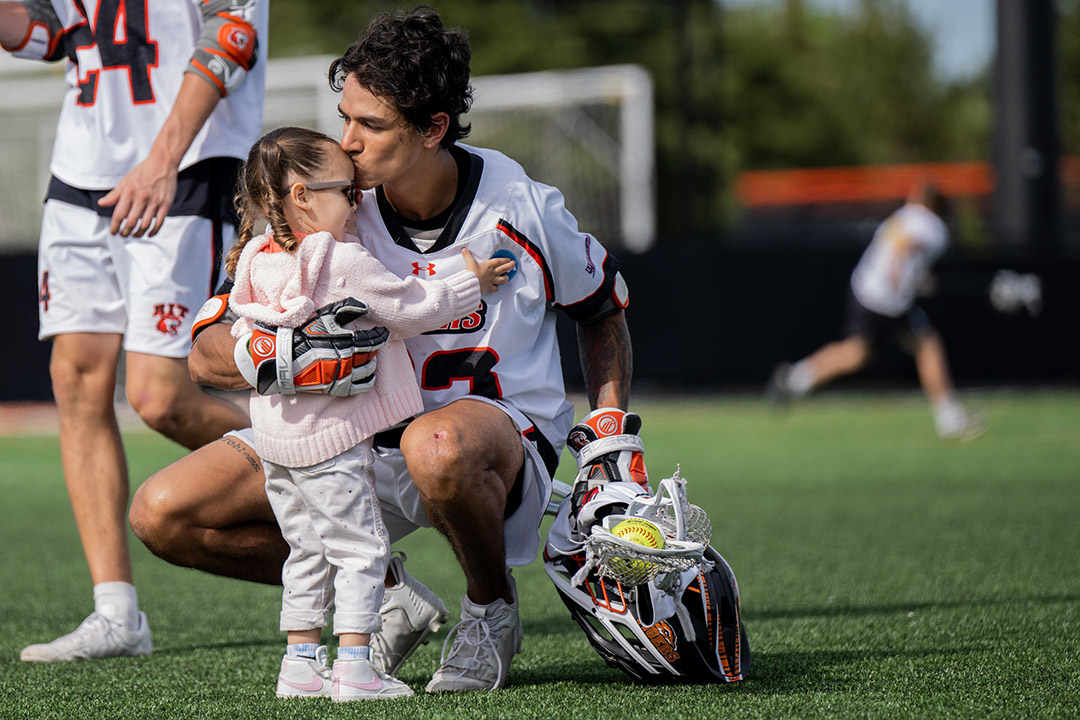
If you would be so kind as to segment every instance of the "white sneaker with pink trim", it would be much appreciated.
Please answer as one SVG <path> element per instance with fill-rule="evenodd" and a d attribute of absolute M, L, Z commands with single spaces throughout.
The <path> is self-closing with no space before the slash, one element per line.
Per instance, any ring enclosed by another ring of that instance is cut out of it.
<path fill-rule="evenodd" d="M 328 650 L 326 646 L 318 646 L 315 658 L 283 657 L 277 684 L 276 694 L 278 698 L 310 697 L 331 696 L 331 672 L 328 662 Z"/>
<path fill-rule="evenodd" d="M 345 702 L 361 700 L 377 700 L 411 696 L 415 693 L 408 685 L 376 669 L 368 659 L 343 659 L 339 658 L 333 663 L 332 698 L 333 702 Z"/>

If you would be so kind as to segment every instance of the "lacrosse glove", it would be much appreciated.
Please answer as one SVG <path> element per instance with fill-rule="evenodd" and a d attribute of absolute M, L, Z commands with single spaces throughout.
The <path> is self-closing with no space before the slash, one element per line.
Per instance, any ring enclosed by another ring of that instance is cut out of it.
<path fill-rule="evenodd" d="M 634 497 L 650 495 L 647 472 L 643 457 L 643 443 L 638 435 L 642 422 L 638 415 L 615 408 L 600 408 L 590 413 L 571 429 L 566 444 L 579 465 L 571 496 L 570 518 L 579 532 L 587 534 L 590 527 L 608 514 L 623 512 Z"/>
<path fill-rule="evenodd" d="M 368 307 L 362 302 L 350 297 L 318 309 L 315 316 L 299 328 L 271 327 L 256 322 L 253 332 L 240 338 L 234 348 L 234 360 L 244 378 L 260 395 L 310 393 L 345 397 L 366 392 L 373 386 L 377 361 L 376 352 L 388 342 L 389 330 L 381 327 L 357 331 L 347 330 L 343 326 L 367 313 Z"/>

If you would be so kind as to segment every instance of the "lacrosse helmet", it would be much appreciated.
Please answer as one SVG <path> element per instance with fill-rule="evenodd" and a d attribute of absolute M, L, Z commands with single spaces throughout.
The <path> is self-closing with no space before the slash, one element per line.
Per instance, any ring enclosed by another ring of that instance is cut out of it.
<path fill-rule="evenodd" d="M 609 666 L 618 668 L 638 682 L 652 684 L 682 682 L 734 682 L 744 679 L 750 667 L 751 658 L 747 635 L 741 619 L 738 587 L 733 573 L 724 558 L 710 546 L 706 548 L 702 565 L 681 574 L 682 592 L 674 601 L 683 608 L 669 617 L 659 609 L 671 598 L 650 583 L 627 587 L 592 570 L 579 587 L 570 581 L 585 563 L 585 553 L 561 554 L 549 543 L 544 551 L 545 568 L 562 600 L 585 633 L 591 645 Z"/>

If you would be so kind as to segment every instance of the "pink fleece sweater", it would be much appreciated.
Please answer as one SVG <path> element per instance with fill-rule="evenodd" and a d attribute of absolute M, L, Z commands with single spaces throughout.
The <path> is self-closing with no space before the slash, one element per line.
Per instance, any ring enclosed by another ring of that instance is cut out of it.
<path fill-rule="evenodd" d="M 287 467 L 307 467 L 337 456 L 378 431 L 421 412 L 422 403 L 411 360 L 402 339 L 431 330 L 471 313 L 480 303 L 481 289 L 474 273 L 462 270 L 441 281 L 397 277 L 388 270 L 351 235 L 337 243 L 329 233 L 321 232 L 306 236 L 296 252 L 281 251 L 268 234 L 254 238 L 243 248 L 237 267 L 229 305 L 241 318 L 231 330 L 235 338 L 251 330 L 255 320 L 274 326 L 298 327 L 313 316 L 315 309 L 350 296 L 367 303 L 370 312 L 350 325 L 353 330 L 381 326 L 391 331 L 390 341 L 378 352 L 374 387 L 367 393 L 346 398 L 314 394 L 260 396 L 253 391 L 250 406 L 256 450 L 262 459 Z"/>

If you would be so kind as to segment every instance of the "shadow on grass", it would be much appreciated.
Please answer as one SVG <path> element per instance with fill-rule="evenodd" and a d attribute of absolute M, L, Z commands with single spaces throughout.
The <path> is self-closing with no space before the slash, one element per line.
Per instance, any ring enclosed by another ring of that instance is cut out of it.
<path fill-rule="evenodd" d="M 509 678 L 508 687 L 524 690 L 550 686 L 556 683 L 573 682 L 575 686 L 593 684 L 608 686 L 614 683 L 632 684 L 631 680 L 619 670 L 607 666 L 598 654 L 589 649 L 576 657 L 553 660 L 542 665 L 525 668 L 514 665 Z"/>
<path fill-rule="evenodd" d="M 222 639 L 218 641 L 202 643 L 182 644 L 171 644 L 164 647 L 154 646 L 153 656 L 179 657 L 195 653 L 212 651 L 217 652 L 225 650 L 256 649 L 271 649 L 279 652 L 284 646 L 284 637 L 273 636 L 265 638 L 244 640 L 236 639 Z"/>
<path fill-rule="evenodd" d="M 941 648 L 920 650 L 887 649 L 877 650 L 844 650 L 809 652 L 761 652 L 753 654 L 753 664 L 747 680 L 732 685 L 732 692 L 753 695 L 771 695 L 804 691 L 821 692 L 824 677 L 831 677 L 826 683 L 835 689 L 837 685 L 845 684 L 827 670 L 839 666 L 866 666 L 874 661 L 902 658 L 912 659 L 935 658 L 964 655 L 972 651 L 968 648 Z"/>
<path fill-rule="evenodd" d="M 920 611 L 1052 603 L 1073 603 L 1080 602 L 1080 593 L 1051 593 L 1005 598 L 993 598 L 896 603 L 877 605 L 831 605 L 797 608 L 760 609 L 754 610 L 743 608 L 743 619 L 748 623 L 759 620 L 790 619 L 848 616 L 853 617 L 896 614 Z"/>
<path fill-rule="evenodd" d="M 563 610 L 560 616 L 555 619 L 550 617 L 538 618 L 531 618 L 527 616 L 522 619 L 522 626 L 525 638 L 532 636 L 549 636 L 576 635 L 582 633 L 580 627 L 567 611 Z M 456 621 L 451 618 L 450 624 Z"/>

